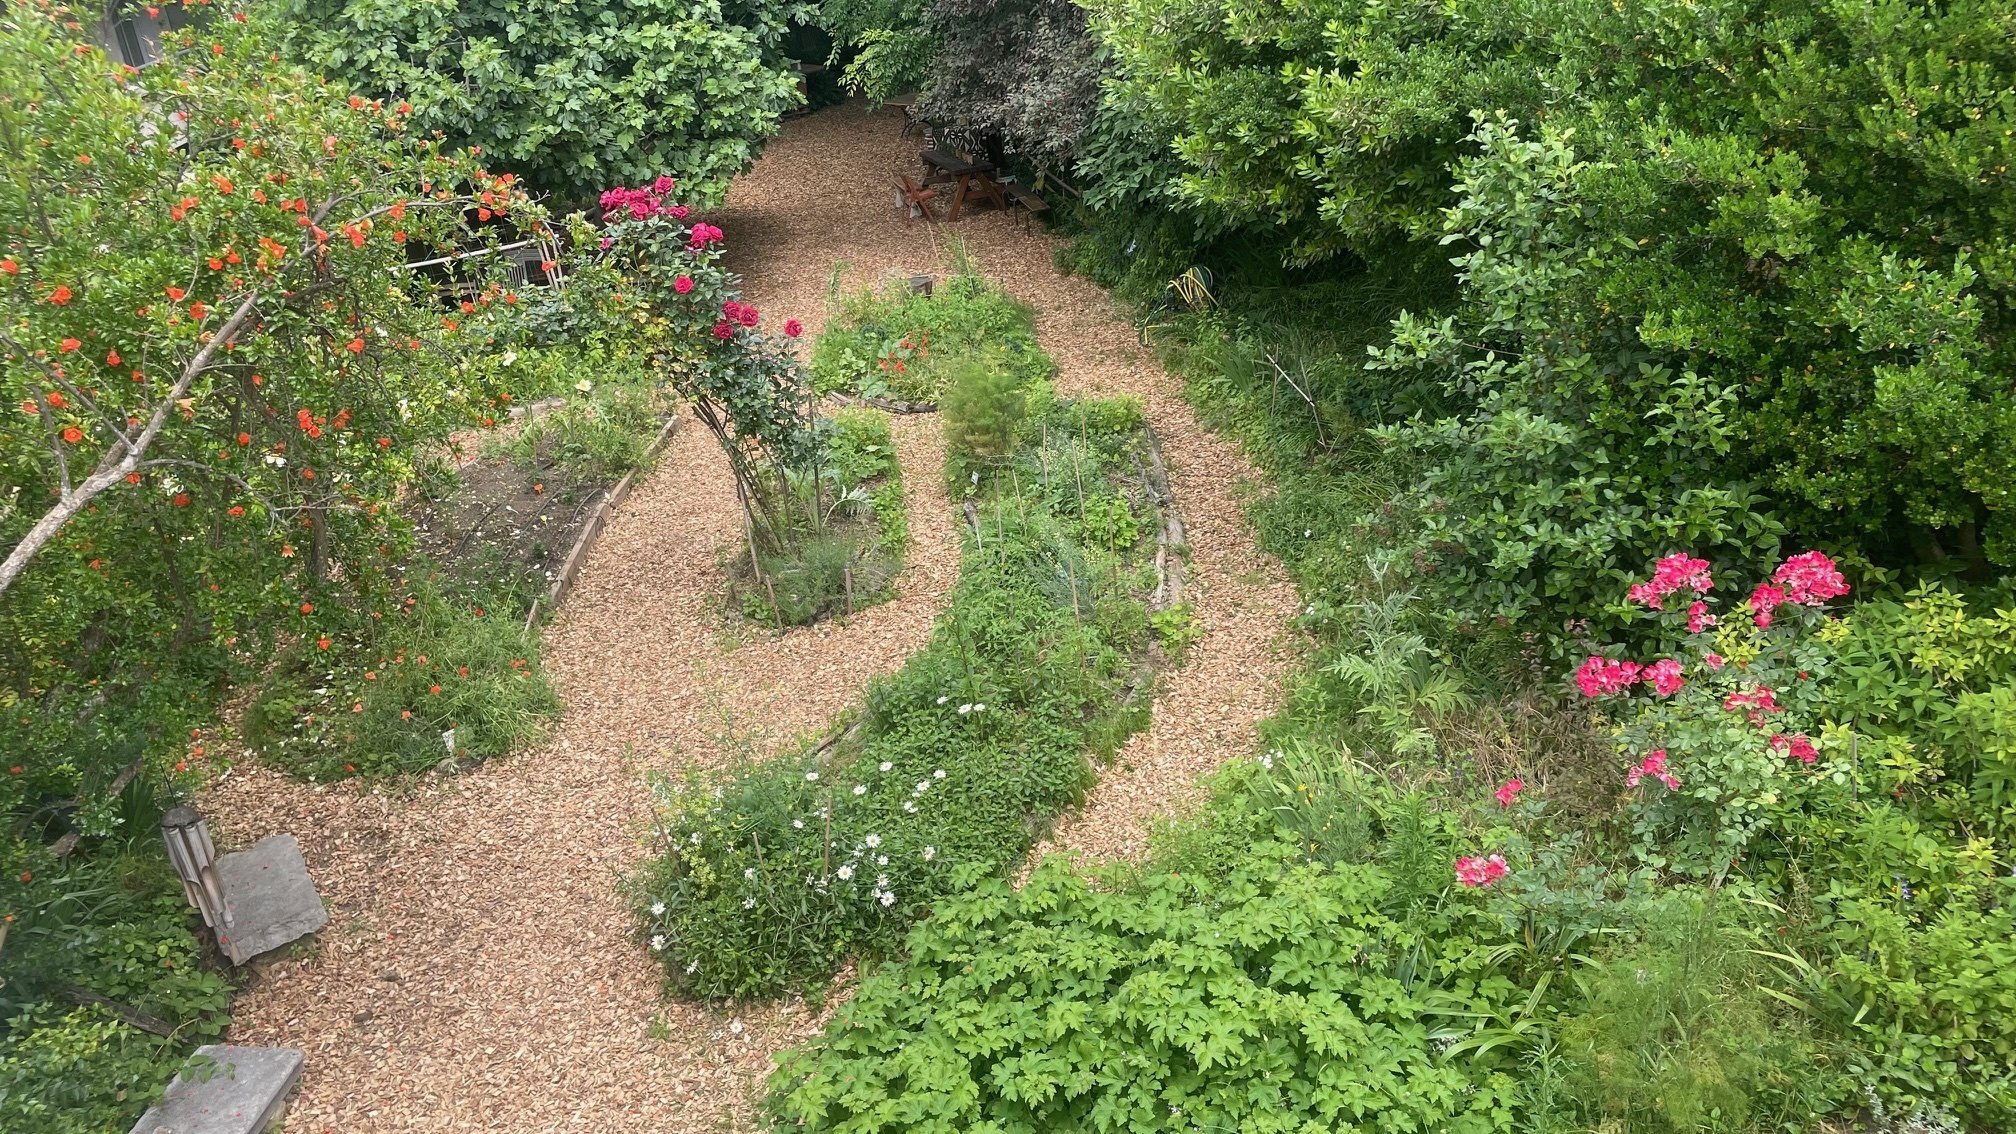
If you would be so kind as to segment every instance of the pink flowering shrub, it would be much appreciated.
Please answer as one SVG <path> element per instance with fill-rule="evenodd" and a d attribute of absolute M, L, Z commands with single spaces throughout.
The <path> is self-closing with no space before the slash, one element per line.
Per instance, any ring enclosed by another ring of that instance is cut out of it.
<path fill-rule="evenodd" d="M 720 265 L 725 234 L 713 224 L 690 220 L 689 210 L 671 198 L 677 187 L 671 178 L 662 176 L 643 186 L 610 188 L 600 196 L 605 225 L 593 266 L 614 270 L 623 299 L 646 334 L 669 382 L 721 444 L 743 489 L 742 497 L 760 533 L 780 533 L 785 526 L 774 505 L 782 467 L 804 461 L 817 441 L 809 415 L 806 380 L 786 339 L 766 333 L 758 309 L 741 301 L 738 278 Z"/>
<path fill-rule="evenodd" d="M 1799 801 L 1817 776 L 1827 774 L 1820 685 L 1834 657 L 1824 604 L 1848 592 L 1837 566 L 1821 552 L 1808 552 L 1788 559 L 1740 605 L 1737 618 L 1717 617 L 1707 597 L 1714 586 L 1706 562 L 1678 554 L 1659 561 L 1651 579 L 1632 586 L 1628 597 L 1661 621 L 1682 644 L 1675 656 L 1639 661 L 1590 656 L 1572 675 L 1583 696 L 1607 702 L 1621 754 L 1620 786 L 1628 795 L 1637 852 L 1653 865 L 1699 875 L 1718 875 L 1733 866 L 1751 839 Z M 1665 600 L 1680 591 L 1691 598 L 1685 610 Z"/>

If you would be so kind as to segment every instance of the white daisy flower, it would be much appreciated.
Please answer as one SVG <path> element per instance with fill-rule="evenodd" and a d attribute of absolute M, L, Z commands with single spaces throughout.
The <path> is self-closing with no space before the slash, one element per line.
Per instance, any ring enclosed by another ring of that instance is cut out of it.
<path fill-rule="evenodd" d="M 917 810 L 916 804 L 912 801 L 906 801 L 903 805 L 903 810 L 908 813 L 915 814 Z"/>
<path fill-rule="evenodd" d="M 748 898 L 743 901 L 742 906 L 745 910 L 750 910 L 754 908 L 756 904 L 755 898 Z"/>
<path fill-rule="evenodd" d="M 957 710 L 958 714 L 963 715 L 969 714 L 973 710 L 973 705 L 969 703 L 960 705 Z"/>
<path fill-rule="evenodd" d="M 837 876 L 842 880 L 851 880 L 854 872 L 852 866 L 844 864 L 836 871 Z"/>
<path fill-rule="evenodd" d="M 697 971 L 698 964 L 697 959 L 688 964 L 685 969 L 685 973 L 689 975 Z"/>
<path fill-rule="evenodd" d="M 878 890 L 887 889 L 890 884 L 886 875 L 878 875 L 876 882 L 876 887 Z"/>
<path fill-rule="evenodd" d="M 886 854 L 876 856 L 876 863 L 880 866 L 886 866 L 888 863 L 888 859 Z"/>
<path fill-rule="evenodd" d="M 865 785 L 855 785 L 853 789 L 853 794 L 857 796 L 865 795 L 866 789 Z"/>
<path fill-rule="evenodd" d="M 933 778 L 941 780 L 945 778 L 946 774 L 943 769 L 936 769 L 933 773 Z"/>
<path fill-rule="evenodd" d="M 690 837 L 690 841 L 692 845 L 697 847 L 702 845 L 703 837 L 700 832 L 694 832 Z"/>
<path fill-rule="evenodd" d="M 922 856 L 925 861 L 929 861 L 935 858 L 936 852 L 935 846 L 926 846 L 923 850 Z"/>
<path fill-rule="evenodd" d="M 914 794 L 921 794 L 927 790 L 930 785 L 928 781 L 918 781 L 914 788 Z"/>
<path fill-rule="evenodd" d="M 882 761 L 879 765 L 879 770 L 886 773 L 892 769 L 893 765 L 892 761 Z"/>
<path fill-rule="evenodd" d="M 662 951 L 665 944 L 665 938 L 661 935 L 654 935 L 650 940 L 650 946 L 653 951 Z"/>
<path fill-rule="evenodd" d="M 947 696 L 941 696 L 937 698 L 937 704 L 942 705 L 949 701 L 949 695 Z"/>
<path fill-rule="evenodd" d="M 884 892 L 880 898 L 880 903 L 885 907 L 892 906 L 896 899 L 895 895 L 891 892 Z"/>
<path fill-rule="evenodd" d="M 808 782 L 816 782 L 819 778 L 819 773 L 815 771 L 806 772 L 804 779 Z"/>
<path fill-rule="evenodd" d="M 879 835 L 871 833 L 867 835 L 864 841 L 866 846 L 870 848 L 879 847 L 881 841 Z"/>
<path fill-rule="evenodd" d="M 757 872 L 752 866 L 744 870 L 745 879 L 751 881 L 755 880 Z"/>
<path fill-rule="evenodd" d="M 792 825 L 796 829 L 802 830 L 804 826 L 804 821 L 801 819 L 794 819 Z"/>
<path fill-rule="evenodd" d="M 650 911 L 654 917 L 663 915 L 666 910 L 666 905 L 661 901 L 653 904 Z"/>

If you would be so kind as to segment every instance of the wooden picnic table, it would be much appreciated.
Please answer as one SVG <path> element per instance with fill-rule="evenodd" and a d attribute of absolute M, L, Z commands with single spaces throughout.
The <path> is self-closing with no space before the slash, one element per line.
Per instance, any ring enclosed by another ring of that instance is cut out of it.
<path fill-rule="evenodd" d="M 992 201 L 998 209 L 1006 209 L 1006 203 L 1001 187 L 993 177 L 997 167 L 989 162 L 968 160 L 956 154 L 938 150 L 925 150 L 919 156 L 925 167 L 927 181 L 957 181 L 947 219 L 955 222 L 968 195 L 976 195 Z"/>

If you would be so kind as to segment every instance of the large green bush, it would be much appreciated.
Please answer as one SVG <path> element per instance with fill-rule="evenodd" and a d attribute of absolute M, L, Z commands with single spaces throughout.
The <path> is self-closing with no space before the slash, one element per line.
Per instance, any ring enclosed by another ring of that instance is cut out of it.
<path fill-rule="evenodd" d="M 2013 64 L 1997 6 L 1734 0 L 1678 8 L 1473 0 L 1443 8 L 1334 2 L 1276 10 L 1201 0 L 1112 0 L 1095 8 L 1119 75 L 1107 107 L 1162 135 L 1183 165 L 1177 208 L 1203 232 L 1223 224 L 1267 231 L 1289 261 L 1363 272 L 1372 286 L 1409 281 L 1436 252 L 1457 257 L 1456 300 L 1413 301 L 1371 377 L 1374 386 L 1440 388 L 1444 405 L 1371 404 L 1420 471 L 1398 501 L 1436 520 L 1416 546 L 1460 620 L 1523 619 L 1548 634 L 1572 618 L 1606 619 L 1597 591 L 1683 545 L 1728 568 L 1768 557 L 1781 533 L 1897 567 L 1948 559 L 1975 575 L 2016 563 L 2006 530 L 2010 396 L 1994 376 L 2008 371 L 2009 197 Z M 1362 385 L 1350 354 L 1315 399 L 1341 405 Z M 1115 150 L 1110 177 L 1132 186 L 1140 161 Z"/>
<path fill-rule="evenodd" d="M 1157 1131 L 1200 1128 L 1274 1132 L 1348 1129 L 1483 1132 L 1517 1130 L 1512 1059 L 1448 1051 L 1469 1017 L 1515 1012 L 1522 993 L 1492 969 L 1486 944 L 1496 930 L 1475 906 L 1453 902 L 1411 920 L 1391 914 L 1392 880 L 1379 867 L 1291 865 L 1275 845 L 1222 881 L 1164 874 L 1120 891 L 1093 885 L 1060 860 L 1047 864 L 1019 889 L 997 880 L 940 907 L 908 937 L 905 957 L 869 977 L 819 1040 L 780 1063 L 768 1105 L 781 1123 L 814 1131 Z"/>
<path fill-rule="evenodd" d="M 780 113 L 797 102 L 796 79 L 779 50 L 793 8 L 785 3 L 660 0 L 614 4 L 549 0 L 507 5 L 470 0 L 424 5 L 368 0 L 282 0 L 290 50 L 305 62 L 370 97 L 411 103 L 415 128 L 481 148 L 491 161 L 573 206 L 585 206 L 604 188 L 671 174 L 696 206 L 718 204 L 733 177 L 750 167 L 763 140 L 776 132 Z"/>

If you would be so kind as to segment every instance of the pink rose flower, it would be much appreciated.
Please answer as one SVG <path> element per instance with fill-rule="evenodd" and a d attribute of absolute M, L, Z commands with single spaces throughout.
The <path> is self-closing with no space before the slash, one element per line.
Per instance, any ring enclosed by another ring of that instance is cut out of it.
<path fill-rule="evenodd" d="M 1502 856 L 1493 854 L 1487 858 L 1467 857 L 1459 858 L 1455 864 L 1455 874 L 1458 881 L 1466 887 L 1486 886 L 1509 873 L 1509 869 Z"/>
<path fill-rule="evenodd" d="M 726 340 L 732 337 L 735 332 L 735 325 L 727 320 L 722 320 L 713 327 L 713 334 L 717 339 Z"/>
<path fill-rule="evenodd" d="M 1614 660 L 1598 656 L 1590 656 L 1576 672 L 1575 680 L 1583 695 L 1592 698 L 1622 691 L 1638 680 L 1642 668 L 1635 662 Z"/>
<path fill-rule="evenodd" d="M 1783 588 L 1767 583 L 1758 585 L 1746 604 L 1753 613 L 1753 620 L 1758 628 L 1768 628 L 1772 622 L 1772 612 L 1787 601 L 1787 594 Z"/>
<path fill-rule="evenodd" d="M 1697 634 L 1703 632 L 1707 628 L 1717 623 L 1717 618 L 1709 612 L 1706 603 L 1697 600 L 1690 605 L 1688 613 L 1688 632 Z"/>
<path fill-rule="evenodd" d="M 1677 660 L 1668 658 L 1655 662 L 1644 670 L 1642 679 L 1652 684 L 1656 693 L 1662 696 L 1672 695 L 1685 685 L 1681 664 Z"/>
<path fill-rule="evenodd" d="M 783 327 L 783 332 L 786 337 L 795 338 L 801 335 L 803 331 L 802 323 L 795 319 L 787 319 Z"/>
<path fill-rule="evenodd" d="M 1644 778 L 1652 778 L 1662 783 L 1670 791 L 1677 791 L 1681 784 L 1676 776 L 1667 770 L 1668 755 L 1664 749 L 1658 749 L 1646 755 L 1639 764 L 1628 771 L 1626 777 L 1627 787 L 1637 787 Z"/>
<path fill-rule="evenodd" d="M 1498 788 L 1494 794 L 1501 807 L 1510 807 L 1519 793 L 1525 787 L 1522 780 L 1515 778 L 1507 781 Z"/>
<path fill-rule="evenodd" d="M 1802 733 L 1789 736 L 1780 734 L 1772 736 L 1769 743 L 1771 747 L 1782 755 L 1797 759 L 1802 763 L 1811 764 L 1817 761 L 1817 750 L 1807 736 Z"/>
<path fill-rule="evenodd" d="M 1810 551 L 1790 558 L 1775 571 L 1773 581 L 1782 586 L 1789 601 L 1808 606 L 1820 606 L 1832 598 L 1847 594 L 1850 589 L 1835 563 L 1820 551 Z"/>
<path fill-rule="evenodd" d="M 690 293 L 693 289 L 694 283 L 690 276 L 682 275 L 676 278 L 673 285 L 675 292 L 682 295 Z"/>
<path fill-rule="evenodd" d="M 1657 561 L 1651 581 L 1634 585 L 1627 593 L 1628 599 L 1657 610 L 1663 608 L 1664 597 L 1677 590 L 1686 589 L 1703 594 L 1713 586 L 1707 560 L 1693 558 L 1683 553 L 1676 553 Z"/>

